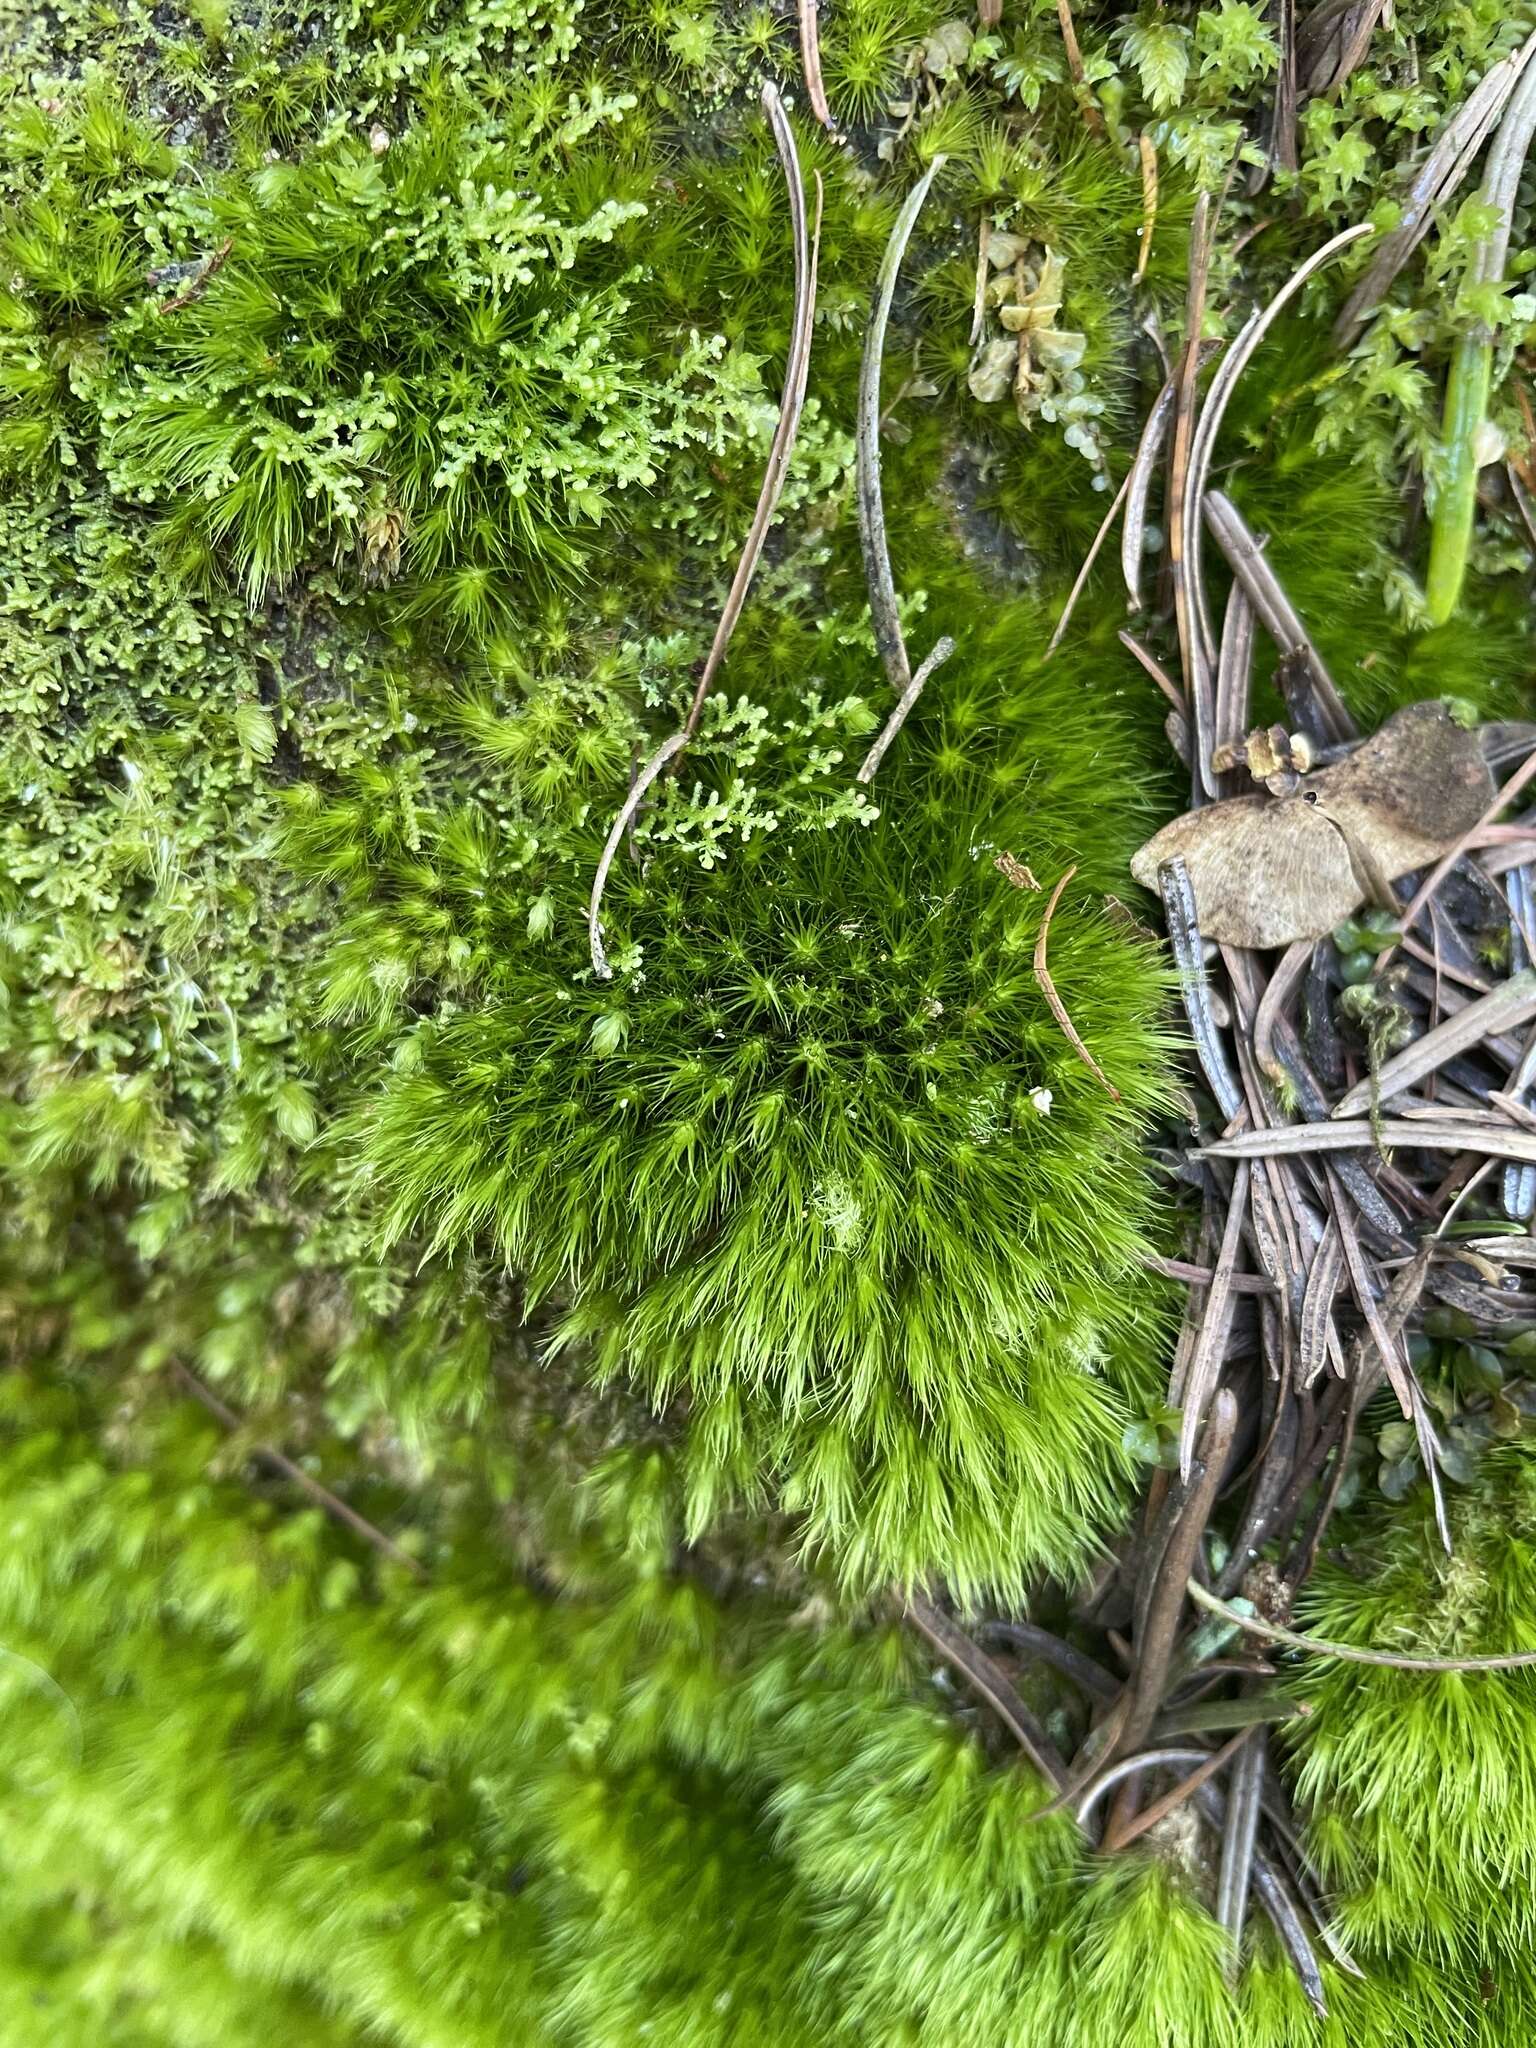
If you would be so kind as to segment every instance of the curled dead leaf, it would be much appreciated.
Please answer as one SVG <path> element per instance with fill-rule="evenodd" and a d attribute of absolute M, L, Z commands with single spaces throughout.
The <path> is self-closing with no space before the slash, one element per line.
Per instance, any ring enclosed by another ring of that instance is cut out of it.
<path fill-rule="evenodd" d="M 1442 702 L 1406 706 L 1342 760 L 1299 780 L 1294 794 L 1275 798 L 1254 793 L 1211 804 L 1174 820 L 1141 848 L 1130 863 L 1137 882 L 1155 890 L 1160 868 L 1177 856 L 1187 865 L 1203 936 L 1231 945 L 1267 949 L 1321 936 L 1368 900 L 1387 900 L 1387 884 L 1442 857 L 1480 819 L 1495 794 L 1481 732 L 1466 730 Z"/>

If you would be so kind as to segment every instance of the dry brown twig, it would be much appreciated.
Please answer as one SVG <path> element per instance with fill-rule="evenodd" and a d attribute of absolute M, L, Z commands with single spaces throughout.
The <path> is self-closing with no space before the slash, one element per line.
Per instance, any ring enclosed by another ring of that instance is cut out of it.
<path fill-rule="evenodd" d="M 818 17 L 818 0 L 798 0 L 798 8 L 803 72 L 808 99 L 815 118 L 832 134 L 838 133 L 826 96 L 820 57 Z"/>
<path fill-rule="evenodd" d="M 427 1578 L 427 1568 L 368 1519 L 276 1447 L 262 1441 L 251 1444 L 252 1455 L 268 1462 L 333 1518 L 418 1578 Z M 175 1361 L 172 1368 L 178 1381 L 231 1435 L 241 1433 L 247 1428 L 244 1420 L 180 1361 Z"/>

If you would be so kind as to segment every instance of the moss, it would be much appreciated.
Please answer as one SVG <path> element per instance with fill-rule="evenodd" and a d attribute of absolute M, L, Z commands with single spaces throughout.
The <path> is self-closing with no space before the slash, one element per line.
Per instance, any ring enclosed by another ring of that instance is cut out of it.
<path fill-rule="evenodd" d="M 790 245 L 779 170 L 755 99 L 768 71 L 799 101 L 793 20 L 759 6 L 492 0 L 95 10 L 0 11 L 7 50 L 0 160 L 0 792 L 4 797 L 0 1463 L 9 1930 L 0 1961 L 19 2029 L 139 2046 L 279 2031 L 321 2044 L 893 2042 L 935 2048 L 1519 2041 L 1530 2035 L 1528 1688 L 1298 1672 L 1312 1708 L 1289 1768 L 1368 1976 L 1329 1975 L 1335 2019 L 1319 2028 L 1262 1927 L 1234 1960 L 1208 1918 L 1198 1847 L 1173 1831 L 1110 1871 L 1091 1860 L 955 1689 L 888 1626 L 887 1583 L 941 1575 L 966 1600 L 1010 1599 L 1113 1539 L 1133 1482 L 1123 1436 L 1154 1399 L 1167 1338 L 1163 1293 L 1137 1263 L 1163 1199 L 1144 1145 L 1170 1088 L 1166 975 L 1102 902 L 1176 789 L 1107 560 L 1056 655 L 1043 649 L 1162 373 L 1142 325 L 1178 334 L 1191 209 L 1268 107 L 1273 50 L 1254 7 L 1076 13 L 1103 132 L 1089 131 L 1047 6 L 980 33 L 923 4 L 826 0 L 822 54 L 844 145 L 794 115 L 824 201 L 810 406 L 754 595 L 692 749 L 638 817 L 602 904 L 615 982 L 593 980 L 584 923 L 598 852 L 634 773 L 686 706 L 760 482 L 789 335 Z M 1463 246 L 1450 222 L 1342 361 L 1325 339 L 1341 273 L 1320 279 L 1245 378 L 1217 463 L 1361 710 L 1449 690 L 1487 711 L 1518 707 L 1529 657 L 1524 560 L 1502 511 L 1486 507 L 1463 619 L 1425 632 L 1405 476 L 1425 469 Z M 1520 29 L 1483 4 L 1398 8 L 1359 73 L 1307 115 L 1296 176 L 1227 190 L 1210 325 L 1224 334 L 1333 228 L 1400 191 L 1399 161 Z M 1524 1454 L 1516 1448 L 1464 1505 L 1457 1578 L 1380 1503 L 1356 1508 L 1350 1548 L 1380 1570 L 1321 1572 L 1307 1620 L 1333 1635 L 1523 1641 Z M 902 193 L 947 152 L 903 275 L 882 387 L 892 547 L 910 636 L 958 641 L 868 790 L 854 772 L 890 705 L 868 624 L 851 504 L 852 406 L 870 282 Z M 1058 260 L 1076 366 L 1033 410 L 970 390 L 976 251 L 984 229 Z M 1049 931 L 1050 971 L 1119 1101 L 1074 1057 L 1031 971 L 1045 901 L 995 867 L 1000 852 L 1069 887 Z M 259 1449 L 276 1444 L 422 1563 L 423 1578 L 321 1515 Z M 1159 213 L 1141 283 L 1140 131 L 1159 156 Z M 176 1391 L 182 1366 L 248 1418 L 228 1435 Z"/>

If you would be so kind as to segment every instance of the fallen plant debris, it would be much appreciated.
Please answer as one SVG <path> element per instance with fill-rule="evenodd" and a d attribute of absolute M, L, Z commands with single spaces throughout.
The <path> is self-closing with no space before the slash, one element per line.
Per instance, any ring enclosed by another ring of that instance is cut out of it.
<path fill-rule="evenodd" d="M 1019 1686 L 926 1595 L 907 1610 L 939 1653 L 1000 1709 L 1054 1796 L 1102 1851 L 1125 1851 L 1189 1808 L 1208 1837 L 1212 1912 L 1236 1943 L 1252 1903 L 1268 1917 L 1315 2011 L 1328 2011 L 1318 1947 L 1355 1969 L 1329 1923 L 1326 1886 L 1290 1815 L 1263 1727 L 1307 1711 L 1307 1700 L 1263 1690 L 1276 1667 L 1243 1647 L 1245 1636 L 1285 1653 L 1433 1674 L 1507 1671 L 1536 1665 L 1536 1651 L 1445 1657 L 1312 1638 L 1289 1622 L 1346 1489 L 1364 1483 L 1373 1441 L 1390 1498 L 1423 1476 L 1446 1550 L 1452 1545 L 1444 1494 L 1536 1401 L 1500 1367 L 1498 1347 L 1536 1329 L 1536 1259 L 1525 1227 L 1536 1208 L 1536 974 L 1532 974 L 1536 815 L 1497 821 L 1536 770 L 1536 729 L 1475 725 L 1455 703 L 1411 703 L 1363 739 L 1255 536 L 1211 480 L 1221 417 L 1255 345 L 1287 297 L 1361 231 L 1346 231 L 1309 260 L 1228 349 L 1202 403 L 1198 346 L 1214 228 L 1202 198 L 1192 233 L 1187 335 L 1175 375 L 1154 404 L 1134 467 L 1091 552 L 1129 497 L 1137 526 L 1125 567 L 1133 605 L 1148 496 L 1172 414 L 1165 478 L 1169 579 L 1183 668 L 1182 689 L 1138 643 L 1121 635 L 1175 706 L 1169 724 L 1190 772 L 1193 807 L 1151 838 L 1131 863 L 1136 880 L 1160 894 L 1197 1070 L 1191 1128 L 1168 1163 L 1195 1206 L 1185 1255 L 1153 1262 L 1188 1295 L 1163 1409 L 1136 1449 L 1153 1466 L 1140 1513 L 1107 1572 L 1088 1585 L 1042 1587 L 1039 1612 L 1057 1617 L 1059 1633 L 1006 1614 L 984 1624 L 1020 1661 L 1074 1680 L 1076 1746 L 1046 1758 L 1037 1724 L 1019 1728 Z M 1249 698 L 1257 632 L 1272 642 L 1288 725 L 1252 726 Z M 1219 644 L 1206 597 L 1199 537 L 1209 526 L 1234 577 Z M 1357 64 L 1379 9 L 1340 10 L 1331 64 L 1342 76 Z M 1070 869 L 1052 891 L 1040 929 L 1035 973 L 1076 1053 L 1104 1079 L 1049 984 L 1045 939 Z M 1431 1330 L 1453 1328 L 1484 1376 L 1433 1380 Z M 1380 1421 L 1375 1402 L 1386 1388 L 1402 1420 Z"/>

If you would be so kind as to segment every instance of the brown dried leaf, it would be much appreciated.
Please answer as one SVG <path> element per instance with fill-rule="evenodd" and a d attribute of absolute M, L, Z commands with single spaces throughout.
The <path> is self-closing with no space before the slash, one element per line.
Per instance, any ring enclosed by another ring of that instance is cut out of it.
<path fill-rule="evenodd" d="M 1132 874 L 1145 886 L 1155 889 L 1159 868 L 1179 856 L 1189 870 L 1203 935 L 1222 943 L 1267 949 L 1321 936 L 1398 876 L 1433 862 L 1481 817 L 1494 793 L 1479 734 L 1461 727 L 1439 702 L 1406 707 L 1344 760 L 1305 779 L 1294 796 L 1274 800 L 1256 795 L 1228 799 L 1173 820 L 1132 858 Z"/>

